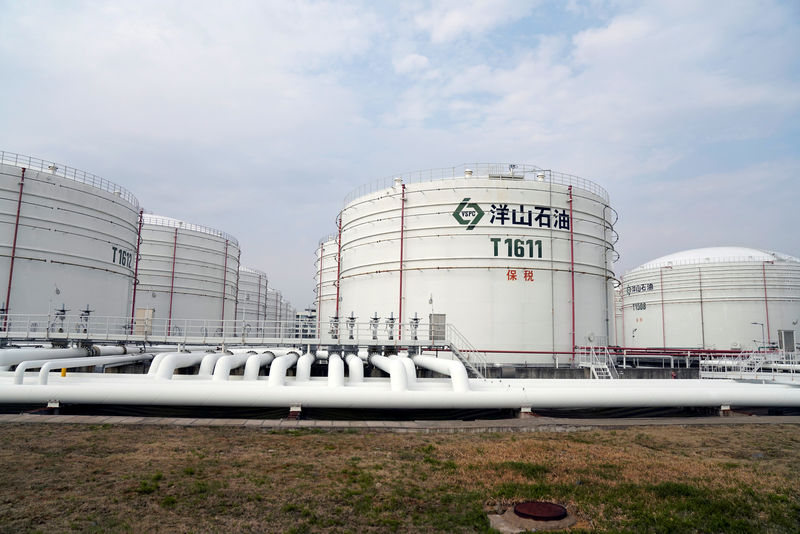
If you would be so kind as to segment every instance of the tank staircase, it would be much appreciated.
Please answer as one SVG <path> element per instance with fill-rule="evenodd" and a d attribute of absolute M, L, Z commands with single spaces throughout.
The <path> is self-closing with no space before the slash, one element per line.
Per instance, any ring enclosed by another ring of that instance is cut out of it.
<path fill-rule="evenodd" d="M 469 375 L 474 378 L 485 379 L 487 365 L 485 353 L 477 350 L 460 332 L 460 331 L 451 324 L 446 327 L 448 347 L 452 353 L 465 367 Z"/>
<path fill-rule="evenodd" d="M 584 368 L 589 368 L 591 373 L 591 377 L 595 379 L 619 379 L 619 374 L 607 347 L 599 347 L 589 346 L 591 347 L 579 349 L 578 356 L 579 367 Z"/>

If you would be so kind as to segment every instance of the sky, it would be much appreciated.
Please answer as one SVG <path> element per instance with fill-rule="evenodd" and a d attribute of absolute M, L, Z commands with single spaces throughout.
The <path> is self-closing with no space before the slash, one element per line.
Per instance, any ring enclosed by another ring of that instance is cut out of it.
<path fill-rule="evenodd" d="M 749 246 L 800 256 L 800 1 L 717 1 L 479 0 L 385 2 L 144 0 L 0 2 L 0 150 L 43 158 L 99 175 L 133 191 L 146 211 L 216 228 L 236 236 L 242 248 L 242 265 L 266 271 L 271 281 L 299 310 L 313 302 L 315 252 L 320 238 L 335 232 L 335 220 L 347 194 L 359 186 L 396 173 L 476 162 L 526 163 L 590 179 L 605 188 L 618 215 L 617 276 L 660 255 L 706 246 Z"/>

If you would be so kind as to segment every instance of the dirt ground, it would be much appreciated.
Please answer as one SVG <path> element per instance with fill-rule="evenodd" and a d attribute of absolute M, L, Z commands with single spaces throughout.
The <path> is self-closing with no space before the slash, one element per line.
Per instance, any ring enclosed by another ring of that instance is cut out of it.
<path fill-rule="evenodd" d="M 498 512 L 523 499 L 543 499 L 562 503 L 580 519 L 572 530 L 648 532 L 800 532 L 800 425 L 675 426 L 565 432 L 460 434 L 406 434 L 355 432 L 286 431 L 225 427 L 122 426 L 102 425 L 8 424 L 0 426 L 0 532 L 462 532 L 489 531 L 486 512 Z"/>

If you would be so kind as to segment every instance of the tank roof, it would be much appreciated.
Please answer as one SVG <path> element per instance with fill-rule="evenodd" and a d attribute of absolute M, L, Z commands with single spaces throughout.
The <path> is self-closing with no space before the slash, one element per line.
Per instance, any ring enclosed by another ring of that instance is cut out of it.
<path fill-rule="evenodd" d="M 0 163 L 48 173 L 91 186 L 117 195 L 122 199 L 133 205 L 138 210 L 140 206 L 137 198 L 128 190 L 102 177 L 58 163 L 41 159 L 5 151 L 0 151 Z"/>
<path fill-rule="evenodd" d="M 630 272 L 674 265 L 688 265 L 718 263 L 763 262 L 775 261 L 800 263 L 800 259 L 784 254 L 776 252 L 744 247 L 726 246 L 728 247 L 712 247 L 693 249 L 674 253 L 657 258 L 631 270 Z"/>
<path fill-rule="evenodd" d="M 143 213 L 143 222 L 147 224 L 185 229 L 207 234 L 222 238 L 227 240 L 238 247 L 239 245 L 238 240 L 231 235 L 216 229 L 183 221 L 175 218 L 147 213 Z"/>
<path fill-rule="evenodd" d="M 265 272 L 257 269 L 244 266 L 240 265 L 239 267 L 239 271 L 251 274 L 258 275 L 266 277 L 267 276 Z"/>
<path fill-rule="evenodd" d="M 571 186 L 588 191 L 601 197 L 607 204 L 610 199 L 606 190 L 592 181 L 573 175 L 553 171 L 528 164 L 502 163 L 470 163 L 452 167 L 414 171 L 388 176 L 363 185 L 349 193 L 345 198 L 345 206 L 359 197 L 391 187 L 398 180 L 405 184 L 420 183 L 442 180 L 465 179 L 478 179 L 499 178 L 538 181 Z"/>

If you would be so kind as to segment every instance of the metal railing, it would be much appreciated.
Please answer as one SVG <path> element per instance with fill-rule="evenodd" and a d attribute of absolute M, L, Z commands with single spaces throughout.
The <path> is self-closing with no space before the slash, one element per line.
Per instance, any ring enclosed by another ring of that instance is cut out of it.
<path fill-rule="evenodd" d="M 751 380 L 764 380 L 796 383 L 800 382 L 800 353 L 780 351 L 768 352 L 753 351 L 727 355 L 711 354 L 699 354 L 699 374 L 701 379 L 728 379 Z"/>
<path fill-rule="evenodd" d="M 183 221 L 169 217 L 157 215 L 149 213 L 143 213 L 143 219 L 145 224 L 183 229 L 194 231 L 211 235 L 225 239 L 236 246 L 239 246 L 238 240 L 233 236 L 220 230 L 205 226 Z"/>
<path fill-rule="evenodd" d="M 320 336 L 316 331 L 316 323 L 298 322 L 295 318 L 283 320 L 210 320 L 184 319 L 112 317 L 57 314 L 37 315 L 0 314 L 0 340 L 9 343 L 16 341 L 135 343 L 140 342 L 203 345 L 233 344 L 252 345 L 270 344 L 281 345 L 357 346 L 362 347 L 377 346 L 402 348 L 406 347 L 431 348 L 446 350 L 452 345 L 477 369 L 484 373 L 486 369 L 485 355 L 475 349 L 453 325 L 431 325 L 417 321 L 402 323 L 391 321 L 366 322 L 342 321 L 338 326 L 333 322 L 322 325 L 326 329 Z"/>
<path fill-rule="evenodd" d="M 477 350 L 457 328 L 451 324 L 447 324 L 445 330 L 445 336 L 450 343 L 455 349 L 454 354 L 463 357 L 462 361 L 467 367 L 472 366 L 477 372 L 478 376 L 482 378 L 486 376 L 487 372 L 487 359 L 485 353 Z"/>
<path fill-rule="evenodd" d="M 472 163 L 453 167 L 414 171 L 397 174 L 375 180 L 359 187 L 350 192 L 344 199 L 345 207 L 354 200 L 365 195 L 386 189 L 394 185 L 396 179 L 400 179 L 406 184 L 458 179 L 485 179 L 490 177 L 505 178 L 527 179 L 577 187 L 599 196 L 608 204 L 609 198 L 607 191 L 597 184 L 589 180 L 573 175 L 551 171 L 527 164 L 487 163 Z M 466 171 L 472 171 L 472 175 L 466 175 Z"/>
<path fill-rule="evenodd" d="M 589 347 L 581 347 L 576 352 L 579 367 L 590 368 L 593 378 L 604 379 L 618 379 L 619 375 L 613 358 L 609 352 L 607 347 L 597 347 L 591 346 Z"/>
<path fill-rule="evenodd" d="M 89 185 L 108 192 L 119 195 L 123 199 L 139 209 L 139 201 L 130 191 L 102 177 L 58 163 L 50 161 L 5 151 L 0 151 L 0 163 L 7 164 L 28 169 L 46 172 L 71 180 Z"/>

